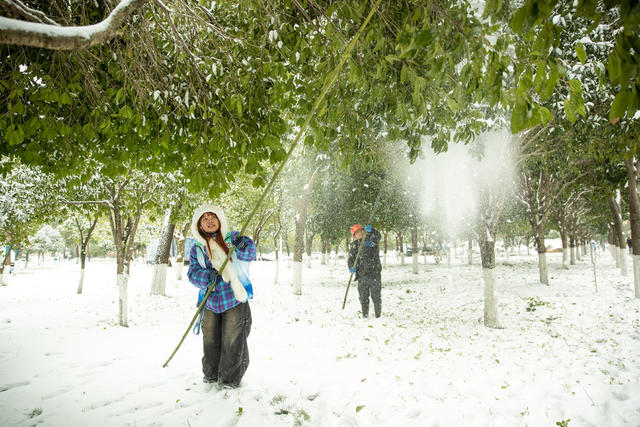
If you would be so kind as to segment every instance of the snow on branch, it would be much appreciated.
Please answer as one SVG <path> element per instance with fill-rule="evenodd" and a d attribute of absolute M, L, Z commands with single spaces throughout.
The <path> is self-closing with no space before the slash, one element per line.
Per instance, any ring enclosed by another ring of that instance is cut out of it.
<path fill-rule="evenodd" d="M 2 0 L 0 3 L 0 11 L 9 16 L 15 18 L 24 18 L 30 21 L 43 23 L 45 24 L 58 25 L 55 21 L 46 16 L 43 12 L 33 9 L 29 7 L 19 0 Z"/>
<path fill-rule="evenodd" d="M 85 49 L 102 43 L 115 36 L 116 32 L 128 17 L 150 0 L 122 0 L 104 20 L 96 24 L 85 26 L 62 27 L 57 25 L 23 21 L 4 17 L 0 17 L 0 44 L 9 44 L 22 45 L 57 50 L 68 50 Z"/>

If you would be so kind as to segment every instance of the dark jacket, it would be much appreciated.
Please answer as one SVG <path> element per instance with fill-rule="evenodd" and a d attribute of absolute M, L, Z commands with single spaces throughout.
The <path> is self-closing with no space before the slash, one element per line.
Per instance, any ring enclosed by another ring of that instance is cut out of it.
<path fill-rule="evenodd" d="M 379 256 L 379 243 L 381 239 L 381 233 L 375 229 L 372 229 L 372 232 L 367 234 L 365 241 L 369 241 L 373 243 L 373 246 L 363 246 L 356 268 L 356 274 L 355 278 L 357 281 L 360 277 L 372 275 L 378 275 L 382 269 Z M 348 260 L 348 265 L 350 269 L 353 265 L 360 246 L 360 240 L 354 240 L 351 242 Z"/>

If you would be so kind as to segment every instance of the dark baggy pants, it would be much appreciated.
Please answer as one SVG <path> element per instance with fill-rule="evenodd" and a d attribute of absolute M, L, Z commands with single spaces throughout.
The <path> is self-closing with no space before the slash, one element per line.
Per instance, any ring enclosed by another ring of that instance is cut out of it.
<path fill-rule="evenodd" d="M 248 303 L 242 303 L 222 313 L 218 314 L 208 310 L 204 310 L 202 324 L 204 355 L 202 359 L 203 372 L 206 382 L 212 382 L 217 381 L 222 385 L 237 387 L 246 371 L 249 363 L 249 353 L 247 343 L 247 339 L 250 332 L 252 320 L 250 308 Z"/>
<path fill-rule="evenodd" d="M 363 317 L 368 317 L 369 309 L 369 297 L 373 300 L 375 316 L 380 318 L 381 312 L 381 277 L 380 273 L 369 274 L 358 278 L 358 287 L 359 297 L 362 309 L 362 313 Z"/>

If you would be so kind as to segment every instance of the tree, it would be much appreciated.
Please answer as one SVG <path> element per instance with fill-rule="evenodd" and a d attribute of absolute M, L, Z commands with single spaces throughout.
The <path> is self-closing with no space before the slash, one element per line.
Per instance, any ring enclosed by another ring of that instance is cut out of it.
<path fill-rule="evenodd" d="M 51 198 L 52 191 L 51 179 L 38 168 L 31 168 L 13 162 L 3 157 L 0 161 L 0 206 L 0 244 L 9 248 L 4 254 L 0 268 L 0 283 L 6 287 L 8 277 L 5 265 L 10 254 L 10 249 L 27 245 L 29 235 L 35 232 L 41 221 L 43 221 L 49 211 L 48 203 Z"/>
<path fill-rule="evenodd" d="M 605 86 L 609 95 L 605 105 L 605 113 L 612 123 L 632 118 L 640 107 L 640 98 L 637 94 L 638 76 L 637 64 L 638 58 L 637 40 L 640 34 L 640 13 L 634 3 L 627 0 L 581 1 L 575 3 L 556 1 L 539 2 L 535 0 L 525 0 L 521 6 L 513 9 L 509 2 L 491 1 L 486 3 L 483 15 L 495 22 L 508 23 L 510 31 L 503 31 L 495 45 L 505 47 L 512 43 L 515 35 L 515 57 L 498 48 L 487 70 L 492 79 L 502 80 L 512 78 L 514 87 L 518 88 L 515 94 L 499 94 L 495 97 L 513 106 L 511 122 L 512 131 L 517 132 L 552 120 L 549 111 L 540 104 L 560 87 L 560 92 L 564 92 L 562 105 L 570 121 L 575 122 L 578 115 L 585 116 L 587 105 L 582 96 L 585 82 L 574 78 L 568 66 L 558 57 L 572 52 L 581 63 L 585 63 L 595 54 L 600 83 Z M 511 100 L 502 99 L 506 95 Z"/>
<path fill-rule="evenodd" d="M 495 290 L 496 279 L 495 274 L 495 244 L 501 217 L 507 198 L 512 195 L 513 187 L 513 176 L 514 154 L 512 146 L 512 139 L 503 132 L 493 132 L 484 135 L 478 145 L 480 149 L 474 153 L 479 160 L 472 168 L 478 198 L 476 231 L 476 237 L 479 243 L 484 283 L 484 325 L 493 328 L 501 327 L 498 316 L 498 305 Z"/>
<path fill-rule="evenodd" d="M 129 176 L 116 179 L 104 177 L 101 182 L 102 186 L 99 198 L 91 200 L 61 200 L 67 205 L 96 205 L 106 207 L 109 211 L 109 221 L 116 253 L 117 275 L 117 283 L 119 290 L 119 298 L 118 321 L 121 326 L 128 327 L 128 284 L 130 265 L 133 255 L 135 237 L 143 210 L 154 198 L 157 194 L 158 187 L 162 182 L 159 176 L 152 174 L 143 174 L 138 171 L 131 170 Z"/>
<path fill-rule="evenodd" d="M 628 178 L 628 188 L 630 211 L 632 248 L 633 254 L 632 260 L 633 264 L 634 280 L 635 297 L 640 299 L 640 195 L 638 187 L 640 180 L 640 170 L 635 156 L 624 160 Z"/>

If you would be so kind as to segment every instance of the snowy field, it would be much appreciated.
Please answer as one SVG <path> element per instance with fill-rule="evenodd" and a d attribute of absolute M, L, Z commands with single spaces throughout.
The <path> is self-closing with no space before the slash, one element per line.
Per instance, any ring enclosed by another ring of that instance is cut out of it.
<path fill-rule="evenodd" d="M 195 311 L 196 289 L 185 280 L 179 283 L 169 268 L 168 297 L 149 296 L 152 267 L 134 263 L 130 283 L 130 328 L 117 327 L 117 294 L 114 262 L 96 260 L 88 263 L 83 295 L 75 294 L 80 267 L 71 261 L 21 269 L 0 292 L 0 426 L 294 426 L 557 426 L 640 426 L 640 300 L 633 298 L 632 276 L 622 277 L 607 252 L 598 261 L 598 294 L 594 292 L 592 264 L 585 260 L 567 271 L 560 269 L 560 254 L 549 254 L 550 288 L 537 283 L 537 262 L 534 253 L 529 257 L 499 257 L 497 267 L 499 311 L 504 329 L 492 330 L 482 326 L 483 292 L 480 266 L 466 266 L 462 257 L 451 265 L 420 264 L 420 274 L 411 274 L 411 265 L 392 265 L 383 272 L 383 318 L 359 319 L 356 288 L 351 288 L 346 310 L 340 310 L 348 277 L 344 259 L 325 267 L 315 260 L 311 269 L 303 269 L 303 296 L 291 293 L 291 269 L 281 263 L 279 284 L 274 284 L 275 262 L 254 262 L 252 269 L 256 298 L 252 301 L 253 327 L 249 340 L 252 361 L 240 389 L 224 390 L 201 383 L 201 336 L 190 335 L 167 369 L 163 367 Z"/>

